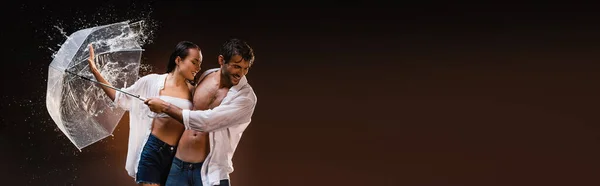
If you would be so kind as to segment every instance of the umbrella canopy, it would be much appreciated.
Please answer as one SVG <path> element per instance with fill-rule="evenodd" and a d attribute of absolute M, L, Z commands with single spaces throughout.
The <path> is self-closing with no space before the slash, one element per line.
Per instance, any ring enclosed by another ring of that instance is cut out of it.
<path fill-rule="evenodd" d="M 98 85 L 91 81 L 85 80 L 87 78 L 94 80 L 87 63 L 89 55 L 89 44 L 93 45 L 96 56 L 103 58 L 96 61 L 96 65 L 104 78 L 116 88 L 123 88 L 134 83 L 138 78 L 142 50 L 137 38 L 138 34 L 130 26 L 129 21 L 79 30 L 68 37 L 56 54 L 49 67 L 46 101 L 47 109 L 51 117 L 58 127 L 79 150 L 104 138 L 111 135 L 126 110 L 115 107 L 112 101 Z"/>

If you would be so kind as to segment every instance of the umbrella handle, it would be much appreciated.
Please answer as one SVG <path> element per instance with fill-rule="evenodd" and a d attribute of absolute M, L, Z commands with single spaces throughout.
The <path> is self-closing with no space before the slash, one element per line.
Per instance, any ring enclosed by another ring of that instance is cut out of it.
<path fill-rule="evenodd" d="M 140 96 L 139 96 L 136 98 L 140 99 L 140 100 L 145 102 L 147 99 L 147 98 Z"/>

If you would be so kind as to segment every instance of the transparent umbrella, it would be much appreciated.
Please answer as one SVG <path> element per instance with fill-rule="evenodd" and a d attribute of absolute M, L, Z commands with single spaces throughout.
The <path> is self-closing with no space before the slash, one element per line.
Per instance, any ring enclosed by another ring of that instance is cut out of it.
<path fill-rule="evenodd" d="M 84 29 L 71 34 L 59 49 L 49 67 L 46 101 L 46 107 L 51 117 L 58 127 L 79 150 L 92 144 L 112 134 L 115 128 L 125 111 L 115 106 L 112 101 L 97 84 L 94 77 L 90 72 L 87 61 L 89 54 L 88 44 L 93 44 L 96 55 L 96 66 L 105 79 L 114 86 L 108 86 L 121 92 L 120 88 L 133 84 L 138 78 L 141 56 L 143 50 L 138 42 L 138 33 L 133 29 L 135 25 L 126 21 L 118 23 Z M 143 99 L 136 95 L 130 94 L 129 95 Z"/>

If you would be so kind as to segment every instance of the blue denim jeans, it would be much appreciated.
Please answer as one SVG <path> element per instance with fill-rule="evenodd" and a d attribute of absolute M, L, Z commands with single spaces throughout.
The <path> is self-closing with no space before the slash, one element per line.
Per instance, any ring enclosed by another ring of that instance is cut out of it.
<path fill-rule="evenodd" d="M 176 151 L 176 146 L 171 146 L 157 138 L 154 135 L 150 134 L 148 139 L 142 151 L 140 159 L 138 166 L 138 170 L 136 176 L 136 183 L 151 183 L 164 185 L 167 179 L 172 161 Z"/>
<path fill-rule="evenodd" d="M 181 160 L 174 156 L 172 163 L 169 174 L 167 179 L 166 186 L 202 186 L 201 168 L 203 163 L 191 163 L 185 162 Z M 226 180 L 220 180 L 219 186 L 229 186 L 229 180 L 225 179 Z"/>

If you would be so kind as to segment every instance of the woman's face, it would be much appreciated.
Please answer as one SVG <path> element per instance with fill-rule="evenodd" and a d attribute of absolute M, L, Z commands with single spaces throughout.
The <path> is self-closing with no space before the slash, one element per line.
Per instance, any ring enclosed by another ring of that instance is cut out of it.
<path fill-rule="evenodd" d="M 198 49 L 194 48 L 190 48 L 188 52 L 188 54 L 185 58 L 185 59 L 179 61 L 177 65 L 178 71 L 183 77 L 190 81 L 193 81 L 195 76 L 200 70 L 200 66 L 202 62 L 202 55 L 200 51 Z"/>

